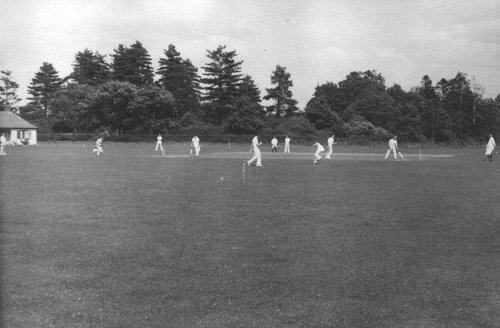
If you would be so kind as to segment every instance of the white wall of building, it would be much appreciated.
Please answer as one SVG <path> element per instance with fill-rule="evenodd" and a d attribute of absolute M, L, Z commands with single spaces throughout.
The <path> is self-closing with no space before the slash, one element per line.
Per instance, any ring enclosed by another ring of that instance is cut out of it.
<path fill-rule="evenodd" d="M 11 129 L 10 131 L 9 138 L 8 142 L 15 144 L 20 144 L 22 139 L 23 140 L 28 140 L 28 144 L 31 145 L 36 145 L 37 143 L 37 131 L 34 129 Z"/>

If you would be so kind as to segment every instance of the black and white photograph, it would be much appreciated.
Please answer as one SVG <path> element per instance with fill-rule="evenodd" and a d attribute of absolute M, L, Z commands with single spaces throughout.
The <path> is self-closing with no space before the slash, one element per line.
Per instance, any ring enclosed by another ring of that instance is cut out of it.
<path fill-rule="evenodd" d="M 481 328 L 500 327 L 500 158 L 495 143 L 500 137 L 500 2 L 496 0 L 373 0 L 132 0 L 5 0 L 0 5 L 0 326 L 7 328 L 251 328 Z"/>

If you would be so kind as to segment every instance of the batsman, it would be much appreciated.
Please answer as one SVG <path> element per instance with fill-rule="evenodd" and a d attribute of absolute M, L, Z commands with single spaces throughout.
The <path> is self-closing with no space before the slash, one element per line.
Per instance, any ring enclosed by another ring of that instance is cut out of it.
<path fill-rule="evenodd" d="M 388 145 L 389 148 L 386 153 L 385 158 L 387 160 L 391 152 L 393 152 L 394 159 L 397 160 L 398 158 L 398 154 L 403 160 L 404 158 L 400 151 L 398 149 L 397 137 L 395 136 L 389 140 Z"/>

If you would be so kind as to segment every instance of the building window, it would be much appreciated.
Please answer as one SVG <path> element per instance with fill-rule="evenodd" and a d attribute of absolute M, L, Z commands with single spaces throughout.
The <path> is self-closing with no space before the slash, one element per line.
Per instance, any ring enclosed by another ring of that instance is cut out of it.
<path fill-rule="evenodd" d="M 30 131 L 26 130 L 19 130 L 17 131 L 18 137 L 18 139 L 22 140 L 29 139 L 30 135 Z"/>

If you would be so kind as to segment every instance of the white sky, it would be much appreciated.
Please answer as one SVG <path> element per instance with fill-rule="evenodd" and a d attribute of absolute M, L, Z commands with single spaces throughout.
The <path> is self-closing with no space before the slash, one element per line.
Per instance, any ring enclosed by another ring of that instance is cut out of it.
<path fill-rule="evenodd" d="M 270 75 L 278 64 L 286 67 L 294 83 L 293 94 L 302 109 L 312 96 L 316 85 L 329 81 L 337 83 L 352 71 L 376 70 L 384 76 L 388 87 L 397 82 L 406 90 L 418 85 L 425 74 L 429 75 L 435 85 L 441 78 L 451 79 L 460 71 L 475 77 L 475 81 L 485 88 L 485 97 L 496 97 L 500 92 L 500 1 L 421 0 L 287 0 L 174 0 L 71 1 L 67 0 L 2 0 L 0 4 L 0 69 L 12 71 L 12 79 L 20 84 L 19 95 L 23 98 L 27 97 L 27 87 L 43 62 L 52 63 L 62 78 L 71 72 L 75 54 L 87 48 L 109 56 L 121 43 L 128 47 L 138 39 L 150 53 L 155 69 L 169 44 L 174 44 L 183 58 L 189 58 L 202 74 L 202 68 L 208 61 L 205 50 L 214 50 L 219 45 L 227 45 L 227 50 L 236 50 L 238 60 L 244 60 L 242 73 L 251 75 L 265 96 L 265 88 L 270 88 Z"/>

